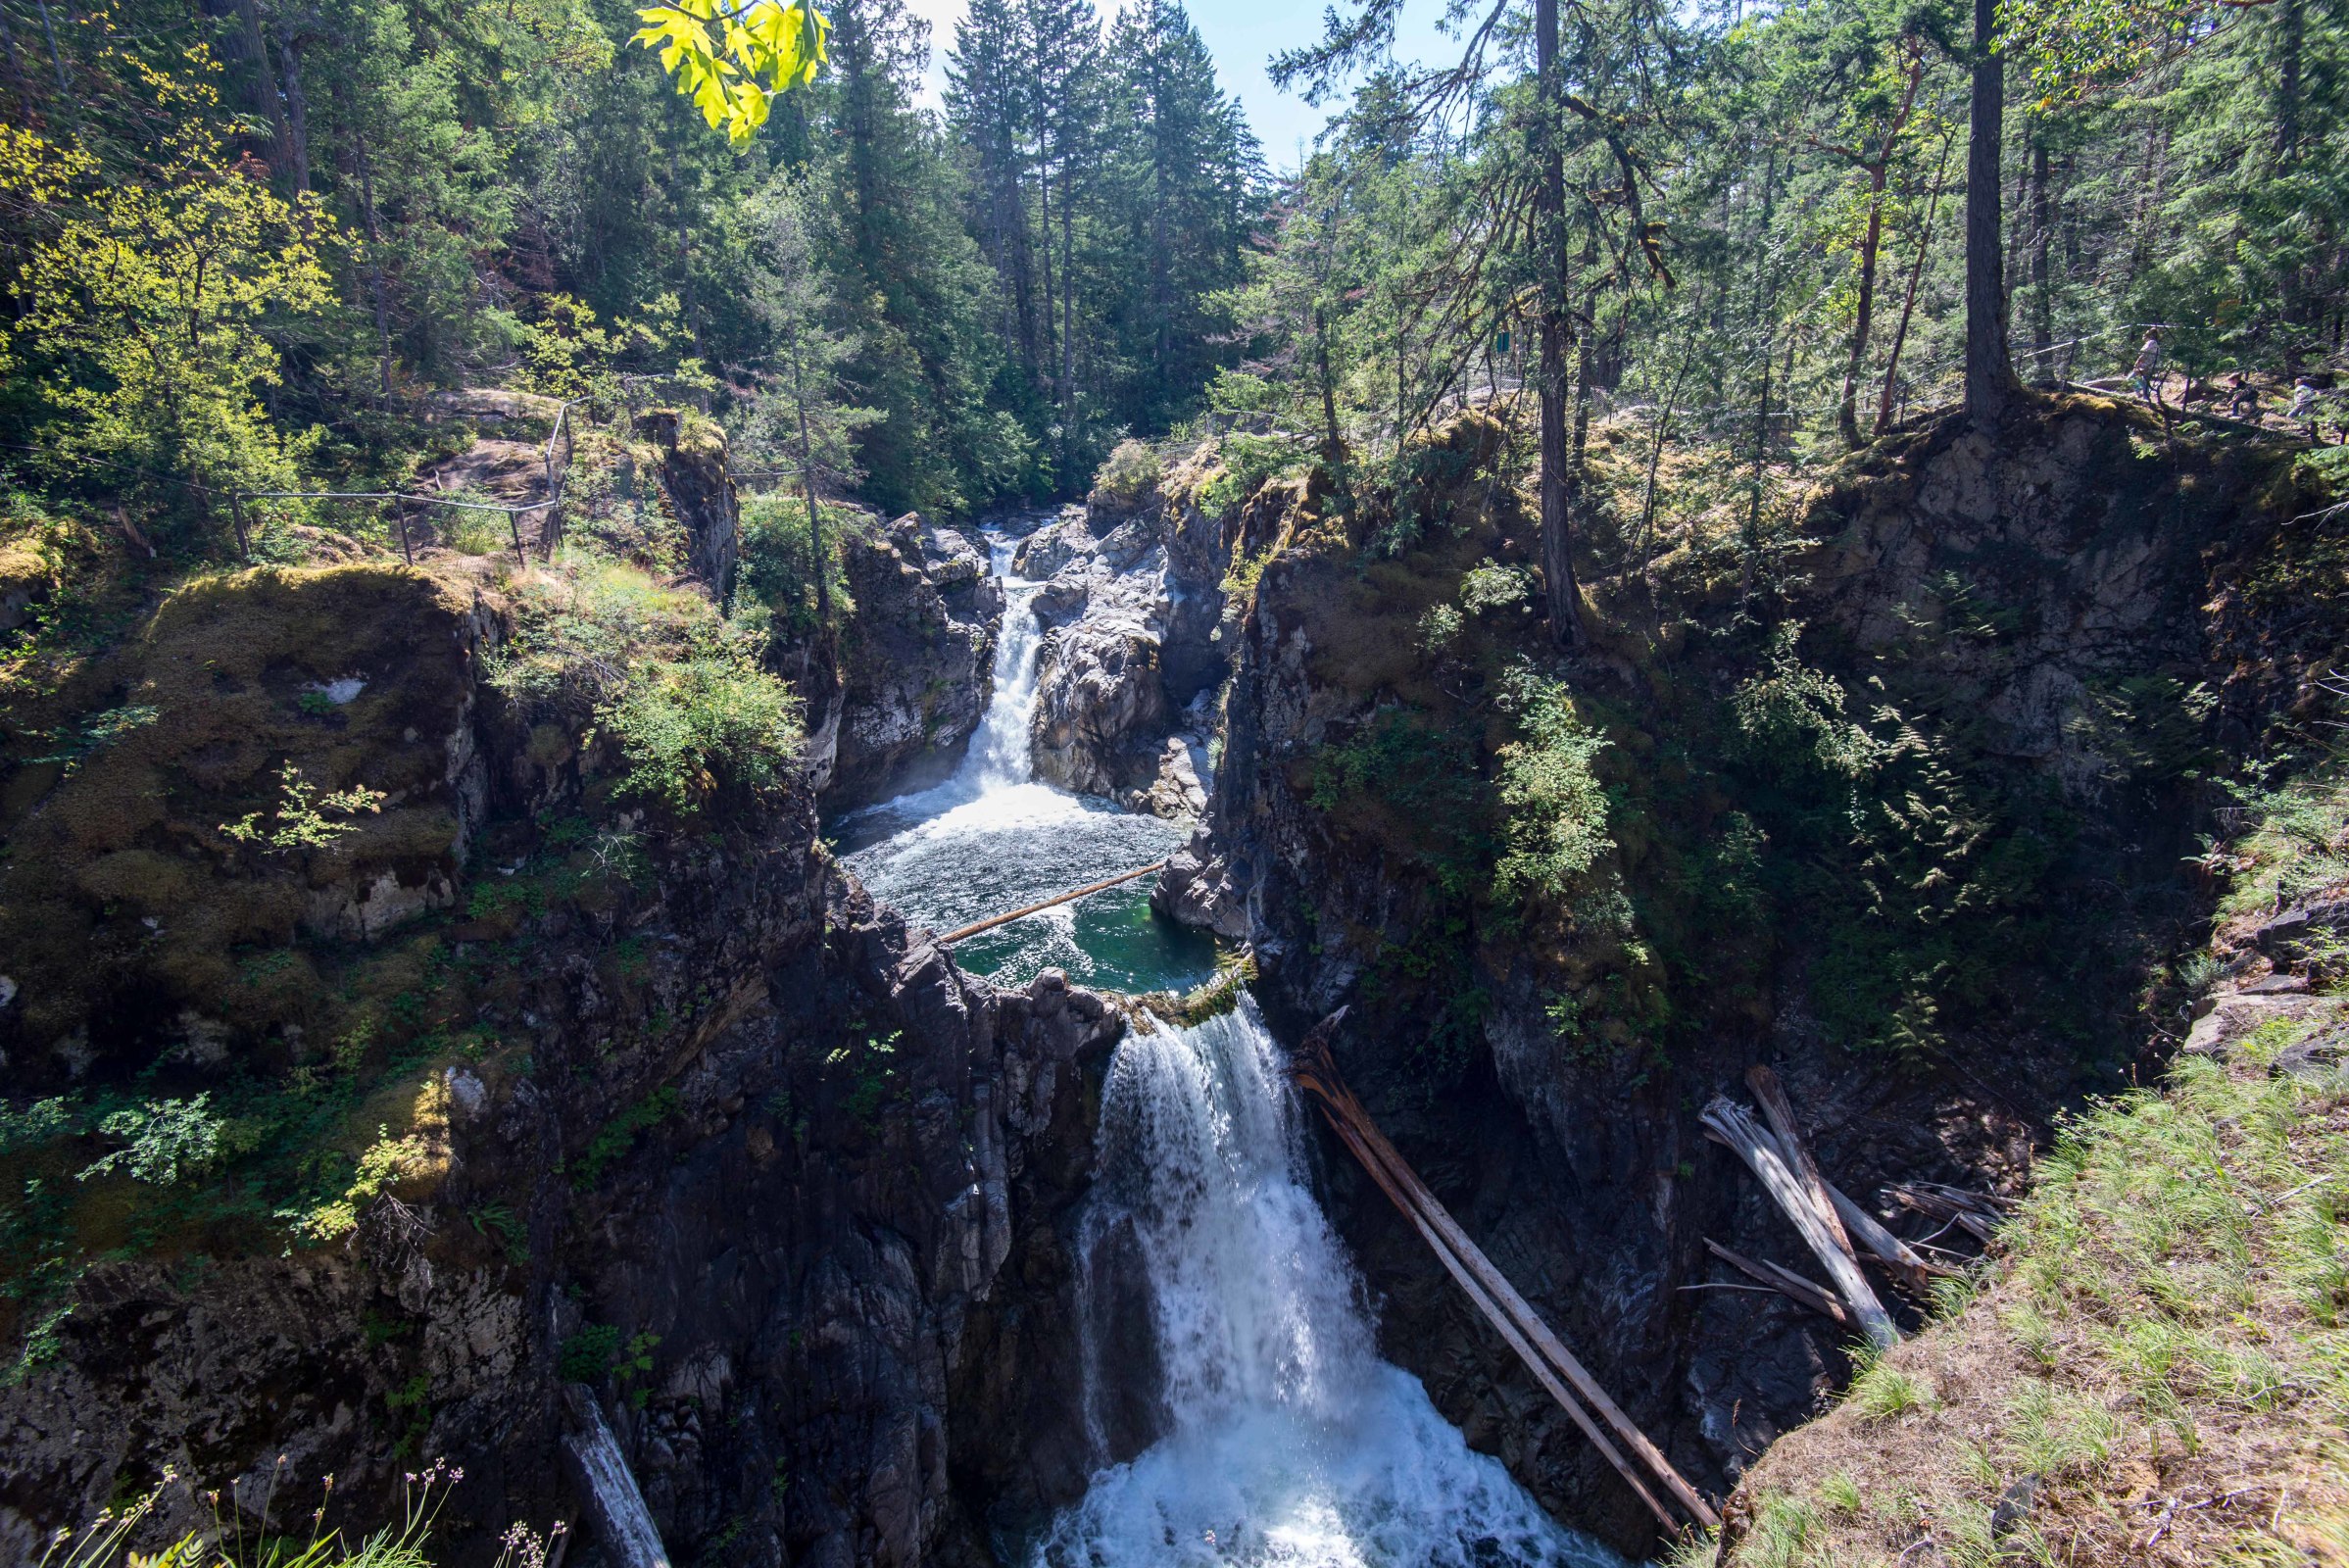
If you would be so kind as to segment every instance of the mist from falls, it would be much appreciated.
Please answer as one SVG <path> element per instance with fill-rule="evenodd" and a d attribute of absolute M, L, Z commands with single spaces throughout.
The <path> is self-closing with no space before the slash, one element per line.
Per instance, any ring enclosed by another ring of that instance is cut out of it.
<path fill-rule="evenodd" d="M 1098 1138 L 1099 1181 L 1080 1233 L 1089 1423 L 1098 1447 L 1138 1359 L 1156 1365 L 1155 1442 L 1129 1462 L 1107 1466 L 1032 1549 L 1031 1568 L 1126 1568 L 1177 1564 L 1242 1564 L 1283 1568 L 1476 1568 L 1549 1564 L 1592 1568 L 1620 1563 L 1605 1548 L 1557 1527 L 1494 1459 L 1474 1452 L 1435 1409 L 1417 1379 L 1378 1357 L 1359 1281 L 1309 1189 L 1296 1100 L 1252 1002 L 1192 1028 L 1141 1027 L 1119 1046 L 1106 1077 Z M 1150 1357 L 1120 1354 L 1140 1325 L 1115 1321 L 1136 1300 L 1147 1302 Z M 1118 1275 L 1139 1267 L 1145 1291 Z"/>

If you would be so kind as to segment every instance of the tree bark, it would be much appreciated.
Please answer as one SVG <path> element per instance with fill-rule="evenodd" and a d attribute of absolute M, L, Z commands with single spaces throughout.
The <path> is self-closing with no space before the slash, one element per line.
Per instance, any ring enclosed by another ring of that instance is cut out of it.
<path fill-rule="evenodd" d="M 1900 318 L 1890 350 L 1876 420 L 1876 433 L 1880 436 L 1893 420 L 1898 382 L 1898 368 L 1920 290 L 1923 270 L 1930 254 L 1933 231 L 1942 188 L 1950 143 L 1945 137 L 1940 158 L 1929 196 L 1929 203 L 1907 287 Z"/>
<path fill-rule="evenodd" d="M 1566 271 L 1563 157 L 1557 134 L 1562 93 L 1557 0 L 1535 0 L 1538 82 L 1536 111 L 1541 172 L 1536 207 L 1543 272 L 1539 322 L 1539 429 L 1541 540 L 1547 614 L 1553 642 L 1569 649 L 1580 640 L 1579 601 L 1572 560 L 1572 522 L 1568 485 L 1565 340 L 1569 328 L 1564 306 Z"/>
<path fill-rule="evenodd" d="M 1974 0 L 1972 82 L 1966 199 L 1966 242 L 1965 410 L 1978 426 L 1994 430 L 2016 403 L 2019 389 L 2007 338 L 2008 315 L 2004 271 L 2001 176 L 2004 96 L 2003 57 L 1996 50 L 1996 0 Z"/>
<path fill-rule="evenodd" d="M 2033 300 L 2032 332 L 2032 367 L 2034 379 L 2050 384 L 2055 378 L 2049 252 L 2051 238 L 2049 155 L 2042 128 L 2033 127 L 2031 154 L 2031 192 L 2032 234 L 2031 260 Z"/>
<path fill-rule="evenodd" d="M 810 570 L 815 580 L 817 612 L 819 629 L 829 621 L 830 608 L 827 560 L 817 500 L 812 481 L 814 466 L 809 423 L 807 417 L 802 367 L 796 349 L 791 361 L 795 407 L 799 431 L 803 497 L 807 511 L 810 551 Z"/>
<path fill-rule="evenodd" d="M 1857 390 L 1873 320 L 1873 299 L 1882 234 L 1883 206 L 1887 177 L 1887 163 L 1880 161 L 1870 172 L 1871 193 L 1868 217 L 1859 259 L 1858 297 L 1838 411 L 1838 431 L 1847 450 L 1857 450 L 1863 443 L 1857 419 Z"/>
<path fill-rule="evenodd" d="M 307 135 L 306 101 L 301 83 L 300 71 L 303 37 L 296 33 L 285 39 L 280 48 L 287 119 L 288 146 L 296 192 L 303 194 L 311 193 L 312 181 Z"/>
<path fill-rule="evenodd" d="M 363 133 L 355 138 L 355 151 L 361 178 L 363 227 L 367 241 L 367 261 L 375 322 L 378 334 L 380 394 L 387 402 L 391 392 L 391 349 L 388 326 L 388 307 L 381 261 L 381 239 L 371 181 L 371 169 L 366 137 Z"/>

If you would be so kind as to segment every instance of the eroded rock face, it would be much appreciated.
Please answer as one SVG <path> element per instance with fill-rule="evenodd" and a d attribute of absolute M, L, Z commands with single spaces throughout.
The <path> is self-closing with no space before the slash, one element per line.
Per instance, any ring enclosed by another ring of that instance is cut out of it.
<path fill-rule="evenodd" d="M 833 735 L 830 791 L 843 805 L 860 804 L 940 780 L 953 771 L 984 714 L 1003 600 L 983 554 L 958 532 L 933 526 L 909 513 L 872 538 L 844 540 L 847 574 L 858 610 L 840 646 L 842 704 Z"/>
<path fill-rule="evenodd" d="M 1472 667 L 1411 651 L 1413 616 L 1383 600 L 1447 588 L 1481 558 L 1530 559 L 1531 519 L 1509 513 L 1431 534 L 1383 586 L 1335 546 L 1308 547 L 1272 560 L 1238 632 L 1224 749 L 1203 832 L 1172 859 L 1153 897 L 1157 908 L 1253 945 L 1268 1018 L 1289 1039 L 1346 1003 L 1336 1060 L 1372 1114 L 1463 1225 L 1685 1473 L 1718 1492 L 1845 1373 L 1834 1329 L 1771 1296 L 1682 1289 L 1715 1279 L 1704 1239 L 1800 1268 L 1814 1265 L 1736 1160 L 1704 1144 L 1692 1110 L 1760 1059 L 1773 1063 L 1809 1126 L 1829 1176 L 1865 1202 L 1889 1178 L 2011 1186 L 2061 1104 L 2099 1080 L 2075 1044 L 2036 1029 L 2036 998 L 1918 1063 L 1852 1054 L 1825 1039 L 1811 1001 L 1818 974 L 1796 929 L 1754 931 L 1748 957 L 1732 923 L 1678 937 L 1753 967 L 1734 984 L 1672 990 L 1671 1006 L 1711 1011 L 1664 1049 L 1633 1000 L 1665 973 L 1625 964 L 1603 909 L 1514 929 L 1448 896 L 1431 868 L 1431 813 L 1369 796 L 1354 816 L 1314 804 L 1318 760 L 1378 731 L 1382 713 L 1436 713 L 1436 741 L 1490 721 Z M 2243 735 L 2304 696 L 2341 635 L 2337 620 L 2313 628 L 2281 594 L 2247 585 L 2283 576 L 2264 553 L 2294 548 L 2267 477 L 2250 460 L 2199 459 L 2184 502 L 2161 451 L 2124 417 L 2080 406 L 1992 451 L 1956 427 L 1917 434 L 1813 510 L 1772 617 L 1805 623 L 1801 656 L 1867 703 L 1897 700 L 1956 725 L 2021 799 L 2070 800 L 2105 827 L 2084 860 L 2132 867 L 2129 906 L 2148 943 L 2195 904 L 2177 869 L 2182 814 L 2138 781 L 2149 720 L 2116 718 L 2132 681 L 2156 672 L 2180 692 L 2203 680 L 2216 701 L 2198 737 Z M 1644 1514 L 1461 1300 L 1425 1249 L 1338 1146 L 1327 1146 L 1331 1209 L 1383 1306 L 1383 1349 L 1425 1381 L 1438 1405 L 1558 1515 L 1637 1552 L 1647 1547 Z M 1728 693 L 1756 669 L 1706 651 L 1736 595 L 1709 602 L 1594 582 L 1593 594 L 1622 593 L 1630 620 L 1688 618 L 1639 670 L 1609 648 L 1558 667 L 1575 688 L 1635 716 L 1613 724 L 1622 769 L 1650 779 L 1689 765 L 1657 742 L 1692 711 L 1644 695 L 1665 686 Z M 2198 1046 L 2307 1003 L 2284 993 L 2236 997 L 2195 1027 Z M 2065 885 L 2072 928 L 2123 922 L 2110 884 Z M 1668 829 L 1652 816 L 1616 823 L 1624 866 L 1655 865 Z M 2126 1030 L 2127 953 L 2099 965 Z M 1912 686 L 1890 695 L 1869 679 L 1893 662 Z M 1611 966 L 1621 990 L 1567 988 Z M 1429 789 L 1448 760 L 1390 785 Z"/>
<path fill-rule="evenodd" d="M 1208 769 L 1204 710 L 1187 710 L 1221 679 L 1225 660 L 1215 637 L 1225 599 L 1219 584 L 1228 565 L 1219 526 L 1195 509 L 1160 501 L 1116 519 L 1076 508 L 1023 542 L 1014 564 L 1023 575 L 1048 578 L 1034 605 L 1050 626 L 1041 648 L 1038 699 L 1030 732 L 1037 774 L 1049 782 L 1171 818 L 1194 816 L 1203 806 Z"/>
<path fill-rule="evenodd" d="M 661 447 L 661 478 L 673 514 L 688 535 L 688 571 L 721 601 L 732 594 L 740 551 L 738 498 L 727 467 L 727 450 L 723 430 L 706 417 L 678 410 L 652 410 L 636 418 L 637 429 Z"/>
<path fill-rule="evenodd" d="M 197 1270 L 116 1264 L 86 1274 L 49 1358 L 0 1396 L 0 1551 L 12 1556 L 165 1465 L 258 1499 L 283 1453 L 276 1524 L 309 1512 L 328 1472 L 349 1518 L 371 1523 L 396 1504 L 400 1470 L 444 1455 L 467 1474 L 452 1504 L 449 1562 L 485 1561 L 505 1521 L 584 1517 L 560 1465 L 566 1379 L 589 1377 L 672 1555 L 690 1561 L 722 1536 L 736 1561 L 905 1564 L 984 1560 L 979 1511 L 1004 1494 L 1043 1510 L 1081 1490 L 1086 1469 L 1071 1291 L 1055 1227 L 1087 1182 L 1092 1142 L 1086 1083 L 1124 1025 L 1120 1015 L 1053 971 L 1013 993 L 971 980 L 816 855 L 811 798 L 803 790 L 778 811 L 661 853 L 657 893 L 627 914 L 639 969 L 616 985 L 608 934 L 559 921 L 535 935 L 531 984 L 484 1026 L 531 1044 L 528 1075 L 453 1066 L 426 1088 L 441 1097 L 432 1171 L 367 1207 L 346 1244 Z M 651 1369 L 597 1377 L 564 1351 L 600 1326 L 648 1350 Z M 173 1493 L 142 1541 L 202 1524 L 185 1493 Z"/>

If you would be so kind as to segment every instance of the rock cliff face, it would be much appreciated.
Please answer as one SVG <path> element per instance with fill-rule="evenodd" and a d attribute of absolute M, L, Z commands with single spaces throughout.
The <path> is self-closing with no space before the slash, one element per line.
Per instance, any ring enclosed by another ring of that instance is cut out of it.
<path fill-rule="evenodd" d="M 821 853 L 810 774 L 753 795 L 716 794 L 683 826 L 613 798 L 614 742 L 491 680 L 525 621 L 491 565 L 243 572 L 183 592 L 102 676 L 126 699 L 66 778 L 16 776 L 5 1049 L 17 1085 L 222 1109 L 208 1150 L 243 1162 L 165 1187 L 74 1183 L 72 1135 L 39 1224 L 78 1238 L 40 1285 L 37 1316 L 7 1303 L 13 1377 L 0 1391 L 0 1558 L 37 1558 L 46 1535 L 174 1472 L 220 1492 L 250 1527 L 306 1520 L 333 1475 L 332 1520 L 367 1529 L 397 1513 L 401 1473 L 440 1456 L 465 1469 L 437 1538 L 455 1564 L 489 1560 L 508 1522 L 587 1518 L 563 1444 L 589 1400 L 611 1424 L 675 1560 L 841 1564 L 983 1563 L 989 1508 L 1031 1514 L 1074 1494 L 1086 1473 L 1070 1278 L 1058 1228 L 1089 1178 L 1097 1077 L 1123 1016 L 1052 970 L 1016 993 L 969 980 Z M 899 592 L 955 640 L 940 668 L 985 667 L 988 580 L 973 551 L 906 526 L 858 593 Z M 301 864 L 226 851 L 218 824 L 269 802 L 275 767 L 290 758 L 321 791 L 364 779 L 388 797 Z M 208 1520 L 181 1488 L 142 1529 L 142 1548 Z"/>
<path fill-rule="evenodd" d="M 1023 542 L 1014 565 L 1024 576 L 1049 579 L 1034 603 L 1050 628 L 1042 645 L 1032 740 L 1037 775 L 1050 782 L 1168 817 L 1195 816 L 1205 801 L 1207 716 L 1201 704 L 1221 679 L 1226 663 L 1218 635 L 1230 551 L 1219 524 L 1195 507 L 1157 496 L 1131 514 L 1075 508 Z"/>
<path fill-rule="evenodd" d="M 660 478 L 674 516 L 687 535 L 687 569 L 721 601 L 732 594 L 740 553 L 739 502 L 727 466 L 727 448 L 723 430 L 705 416 L 666 409 L 650 411 L 637 419 L 638 430 L 657 444 L 661 452 Z"/>
<path fill-rule="evenodd" d="M 443 1539 L 490 1543 L 507 1522 L 481 1499 L 537 1523 L 582 1516 L 574 1480 L 561 1471 L 564 1383 L 585 1378 L 605 1407 L 671 1552 L 689 1558 L 724 1538 L 735 1561 L 851 1563 L 984 1562 L 980 1509 L 1004 1496 L 1058 1501 L 1082 1484 L 1087 1455 L 1051 1447 L 1082 1430 L 1069 1301 L 1052 1224 L 1083 1187 L 1090 1149 L 1085 1083 L 1122 1024 L 1099 1000 L 1048 974 L 1016 994 L 975 984 L 813 859 L 804 806 L 775 828 L 666 860 L 659 902 L 633 914 L 651 965 L 628 989 L 612 986 L 608 942 L 541 932 L 539 974 L 502 1024 L 531 1044 L 529 1077 L 446 1068 L 438 1179 L 367 1210 L 347 1244 L 282 1260 L 250 1257 L 196 1272 L 160 1263 L 107 1265 L 86 1276 L 43 1364 L 0 1396 L 0 1541 L 13 1555 L 168 1467 L 258 1499 L 280 1453 L 290 1461 L 275 1523 L 308 1513 L 327 1473 L 357 1519 L 380 1517 L 418 1455 L 447 1456 L 465 1470 Z M 613 1345 L 641 1348 L 644 1364 L 612 1377 Z M 157 1537 L 199 1523 L 181 1506 L 157 1524 Z M 681 1020 L 663 1030 L 643 1015 L 648 1004 Z"/>
<path fill-rule="evenodd" d="M 842 540 L 848 580 L 858 610 L 840 647 L 842 707 L 835 720 L 829 792 L 843 805 L 857 805 L 938 781 L 953 771 L 984 714 L 1003 600 L 983 554 L 956 531 L 931 526 L 910 513 L 869 538 L 855 534 Z"/>
<path fill-rule="evenodd" d="M 1687 543 L 1641 576 L 1593 573 L 1592 650 L 1554 668 L 1576 712 L 1598 732 L 1610 845 L 1597 865 L 1556 903 L 1492 895 L 1511 820 L 1495 780 L 1529 697 L 1518 661 L 1542 652 L 1532 520 L 1515 498 L 1441 493 L 1417 541 L 1384 562 L 1303 505 L 1240 619 L 1224 754 L 1203 832 L 1163 876 L 1158 906 L 1253 945 L 1275 1028 L 1293 1036 L 1342 1003 L 1355 1003 L 1336 1043 L 1340 1068 L 1443 1200 L 1688 1474 L 1717 1489 L 1814 1404 L 1841 1367 L 1835 1329 L 1773 1297 L 1709 1290 L 1705 1237 L 1808 1271 L 1815 1266 L 1732 1157 L 1702 1142 L 1693 1111 L 1756 1060 L 1773 1061 L 1816 1135 L 1823 1167 L 1856 1196 L 1890 1178 L 2008 1184 L 2071 1097 L 2112 1083 L 2151 1035 L 2149 968 L 2195 913 L 2199 895 L 2177 870 L 2195 818 L 2189 760 L 2215 741 L 2241 748 L 2288 717 L 2343 644 L 2340 617 L 2294 589 L 2330 549 L 2287 522 L 2314 507 L 2285 455 L 2187 448 L 2117 410 L 2063 404 L 2000 452 L 1948 425 L 1884 446 L 1816 501 L 1770 574 Z M 1384 1303 L 1384 1347 L 1555 1513 L 1639 1549 L 1649 1529 L 1638 1506 L 1450 1289 L 1425 1250 L 1333 1145 L 1333 1210 Z M 1870 887 L 1887 907 L 1923 906 L 1918 937 L 1863 931 Z M 1851 869 L 1833 839 L 1857 825 L 1884 847 Z M 1808 704 L 1788 761 L 1775 729 L 1797 686 Z M 1895 1017 L 1910 1034 L 1863 1036 Z M 1974 891 L 1935 906 L 1945 881 Z"/>

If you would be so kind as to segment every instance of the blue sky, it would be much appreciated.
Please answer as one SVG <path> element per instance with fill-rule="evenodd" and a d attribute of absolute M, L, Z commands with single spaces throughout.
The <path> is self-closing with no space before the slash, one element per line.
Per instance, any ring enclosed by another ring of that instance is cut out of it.
<path fill-rule="evenodd" d="M 1300 141 L 1308 145 L 1325 122 L 1330 108 L 1313 109 L 1295 96 L 1275 90 L 1264 72 L 1265 61 L 1273 53 L 1308 42 L 1322 31 L 1323 0 L 1187 0 L 1186 8 L 1214 56 L 1224 87 L 1238 96 L 1271 165 L 1277 169 L 1295 167 Z M 944 84 L 944 55 L 953 42 L 954 22 L 963 14 L 965 0 L 907 0 L 909 9 L 932 23 L 932 54 L 927 99 L 934 104 Z M 1442 59 L 1447 46 L 1433 24 L 1444 9 L 1443 0 L 1418 0 L 1405 6 L 1397 52 L 1408 58 Z M 1106 16 L 1116 10 L 1115 0 L 1098 0 Z"/>

